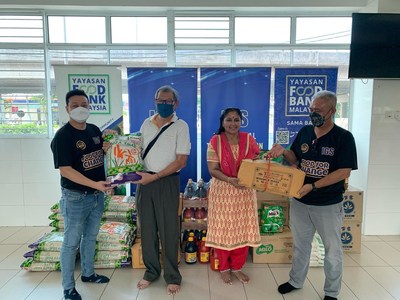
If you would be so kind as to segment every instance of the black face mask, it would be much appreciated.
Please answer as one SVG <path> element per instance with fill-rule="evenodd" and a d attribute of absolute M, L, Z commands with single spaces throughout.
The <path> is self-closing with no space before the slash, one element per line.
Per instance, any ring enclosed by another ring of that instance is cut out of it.
<path fill-rule="evenodd" d="M 311 120 L 312 125 L 315 127 L 321 127 L 325 122 L 325 117 L 316 112 L 313 112 L 309 114 L 309 116 Z"/>
<path fill-rule="evenodd" d="M 322 116 L 322 115 L 316 112 L 313 112 L 309 114 L 309 116 L 311 120 L 312 125 L 315 127 L 321 127 L 325 122 L 325 117 L 329 112 L 331 111 L 329 110 L 325 115 L 325 116 Z"/>

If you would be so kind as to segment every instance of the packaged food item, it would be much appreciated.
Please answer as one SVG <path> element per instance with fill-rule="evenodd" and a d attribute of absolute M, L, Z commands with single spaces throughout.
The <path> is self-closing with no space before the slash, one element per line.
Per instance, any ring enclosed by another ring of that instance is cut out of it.
<path fill-rule="evenodd" d="M 279 206 L 263 205 L 261 212 L 261 232 L 263 233 L 272 232 L 274 233 L 279 232 L 283 232 L 283 225 L 284 223 L 283 210 L 281 206 Z"/>
<path fill-rule="evenodd" d="M 113 179 L 117 182 L 114 184 L 122 184 L 125 179 L 130 179 L 124 182 L 131 181 L 132 178 L 136 179 L 138 175 L 134 172 L 143 170 L 143 165 L 141 157 L 142 138 L 140 133 L 134 133 L 125 135 L 106 134 L 104 140 L 112 145 L 106 153 L 106 172 L 107 176 L 112 176 L 109 181 L 113 184 Z M 132 174 L 124 176 L 121 174 L 128 174 Z M 113 178 L 114 175 L 118 175 L 117 177 Z"/>

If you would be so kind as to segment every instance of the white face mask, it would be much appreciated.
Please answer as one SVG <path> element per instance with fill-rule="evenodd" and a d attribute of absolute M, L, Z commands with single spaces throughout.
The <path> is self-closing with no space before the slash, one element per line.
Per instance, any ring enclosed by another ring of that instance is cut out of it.
<path fill-rule="evenodd" d="M 70 115 L 71 119 L 72 119 L 79 123 L 83 123 L 88 119 L 89 115 L 89 109 L 88 109 L 84 107 L 78 107 L 72 110 L 71 109 Z"/>

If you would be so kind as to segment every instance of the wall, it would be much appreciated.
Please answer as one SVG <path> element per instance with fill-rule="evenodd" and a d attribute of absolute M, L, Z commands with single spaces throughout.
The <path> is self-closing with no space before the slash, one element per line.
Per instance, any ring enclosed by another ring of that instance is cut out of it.
<path fill-rule="evenodd" d="M 0 137 L 0 189 L 1 193 L 0 202 L 0 226 L 45 226 L 49 224 L 50 207 L 60 199 L 59 171 L 54 169 L 50 147 L 50 140 L 43 138 L 5 139 Z"/>
<path fill-rule="evenodd" d="M 364 234 L 389 234 L 396 235 L 400 234 L 400 203 L 399 199 L 400 191 L 400 162 L 398 153 L 400 148 L 400 121 L 398 120 L 385 118 L 385 111 L 400 111 L 400 85 L 399 80 L 375 80 L 373 87 L 372 117 L 371 122 L 369 167 L 368 172 L 369 176 L 368 181 L 368 186 L 365 191 L 367 196 L 364 215 L 366 221 L 364 227 Z"/>

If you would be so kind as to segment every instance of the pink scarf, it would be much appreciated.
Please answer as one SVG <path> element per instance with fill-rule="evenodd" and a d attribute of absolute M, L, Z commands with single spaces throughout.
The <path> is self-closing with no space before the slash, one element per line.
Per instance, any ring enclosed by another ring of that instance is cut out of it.
<path fill-rule="evenodd" d="M 214 150 L 217 154 L 219 158 L 221 169 L 224 174 L 231 177 L 236 177 L 241 163 L 243 159 L 253 159 L 261 152 L 255 140 L 252 136 L 247 133 L 243 132 L 239 132 L 239 151 L 237 160 L 235 161 L 230 145 L 224 132 L 219 135 L 215 135 L 211 138 L 210 142 Z"/>

